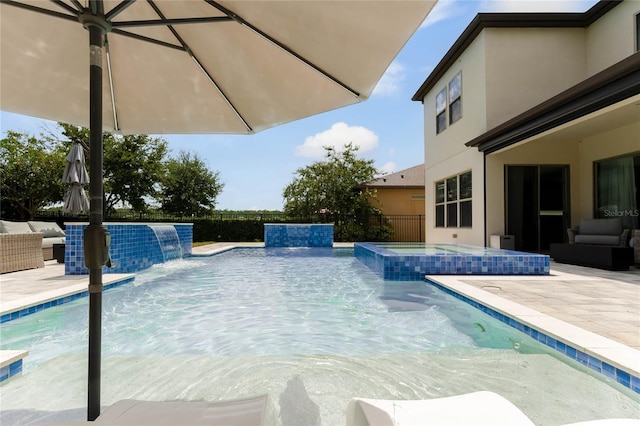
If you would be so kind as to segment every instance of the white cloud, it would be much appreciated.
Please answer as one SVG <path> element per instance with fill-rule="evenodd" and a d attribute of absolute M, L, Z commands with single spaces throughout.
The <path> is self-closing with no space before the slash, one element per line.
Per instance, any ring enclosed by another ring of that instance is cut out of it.
<path fill-rule="evenodd" d="M 405 74 L 405 67 L 401 64 L 394 61 L 389 66 L 381 78 L 373 91 L 373 95 L 389 95 L 399 91 L 401 82 L 404 80 Z"/>
<path fill-rule="evenodd" d="M 458 15 L 465 11 L 459 6 L 463 3 L 452 0 L 439 0 L 429 14 L 425 20 L 422 24 L 420 28 L 423 28 Z"/>
<path fill-rule="evenodd" d="M 483 0 L 479 8 L 481 12 L 584 12 L 596 3 L 596 0 Z"/>
<path fill-rule="evenodd" d="M 359 153 L 362 153 L 374 150 L 378 145 L 378 136 L 372 131 L 366 128 L 359 126 L 350 126 L 343 122 L 339 122 L 332 125 L 330 129 L 321 132 L 306 138 L 304 144 L 296 146 L 295 155 L 305 157 L 323 158 L 325 153 L 324 146 L 332 147 L 341 153 L 345 144 L 351 143 L 355 146 L 359 147 Z"/>
<path fill-rule="evenodd" d="M 390 161 L 385 163 L 382 167 L 378 168 L 379 171 L 384 174 L 390 174 L 395 172 L 397 167 L 397 166 L 394 162 Z"/>

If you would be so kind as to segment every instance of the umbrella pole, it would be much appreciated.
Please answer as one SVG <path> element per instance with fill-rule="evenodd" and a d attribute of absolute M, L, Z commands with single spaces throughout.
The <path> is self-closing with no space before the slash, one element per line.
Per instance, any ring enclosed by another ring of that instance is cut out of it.
<path fill-rule="evenodd" d="M 105 234 L 103 224 L 103 151 L 102 128 L 102 70 L 103 26 L 92 23 L 84 26 L 89 30 L 90 46 L 90 158 L 90 204 L 89 225 L 84 234 L 85 254 L 85 264 L 89 269 L 89 323 L 88 358 L 88 406 L 87 417 L 90 422 L 94 420 L 100 415 L 101 367 L 102 296 L 103 285 L 102 269 L 104 253 L 100 253 L 97 241 L 101 240 L 100 234 Z M 103 13 L 102 0 L 92 0 L 93 13 Z"/>

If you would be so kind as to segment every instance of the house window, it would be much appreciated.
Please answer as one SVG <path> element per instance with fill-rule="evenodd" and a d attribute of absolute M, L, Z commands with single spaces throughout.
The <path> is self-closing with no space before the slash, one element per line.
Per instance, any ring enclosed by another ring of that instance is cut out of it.
<path fill-rule="evenodd" d="M 636 153 L 629 155 L 595 162 L 595 185 L 596 189 L 595 212 L 595 218 L 620 218 L 624 227 L 636 229 L 640 226 L 640 153 Z"/>
<path fill-rule="evenodd" d="M 436 227 L 472 227 L 472 178 L 471 171 L 442 180 L 435 183 L 435 210 Z"/>
<path fill-rule="evenodd" d="M 440 91 L 436 97 L 436 133 L 440 133 L 445 129 L 447 125 L 446 110 L 447 102 L 447 98 L 446 87 Z"/>
<path fill-rule="evenodd" d="M 636 45 L 636 51 L 640 51 L 640 13 L 637 13 L 635 17 L 635 27 Z"/>
<path fill-rule="evenodd" d="M 436 133 L 439 134 L 447 128 L 447 121 L 450 126 L 462 117 L 462 104 L 461 95 L 462 91 L 461 84 L 461 72 L 460 72 L 436 95 Z"/>
<path fill-rule="evenodd" d="M 448 83 L 449 95 L 449 124 L 452 124 L 457 121 L 462 117 L 461 87 L 461 71 Z"/>

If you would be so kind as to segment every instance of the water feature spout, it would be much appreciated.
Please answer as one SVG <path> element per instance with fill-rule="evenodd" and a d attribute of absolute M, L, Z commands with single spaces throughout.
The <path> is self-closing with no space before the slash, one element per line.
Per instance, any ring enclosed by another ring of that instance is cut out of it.
<path fill-rule="evenodd" d="M 170 225 L 159 225 L 151 224 L 149 225 L 156 237 L 163 255 L 163 261 L 165 262 L 171 260 L 183 258 L 183 252 L 179 237 L 174 226 Z"/>

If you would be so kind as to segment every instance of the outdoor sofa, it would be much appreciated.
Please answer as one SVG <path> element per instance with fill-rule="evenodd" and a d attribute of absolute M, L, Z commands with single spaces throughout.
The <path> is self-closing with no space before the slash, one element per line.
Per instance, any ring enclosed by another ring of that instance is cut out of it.
<path fill-rule="evenodd" d="M 65 232 L 54 222 L 35 221 L 19 222 L 0 220 L 0 234 L 20 234 L 41 233 L 43 234 L 40 245 L 42 256 L 44 260 L 50 260 L 54 258 L 53 251 L 53 244 L 65 244 Z"/>
<path fill-rule="evenodd" d="M 634 249 L 629 244 L 630 230 L 623 227 L 621 220 L 617 218 L 605 218 L 601 219 L 583 219 L 578 227 L 571 228 L 567 230 L 569 244 L 551 244 L 550 256 L 558 262 L 612 270 L 627 270 L 634 262 Z"/>

